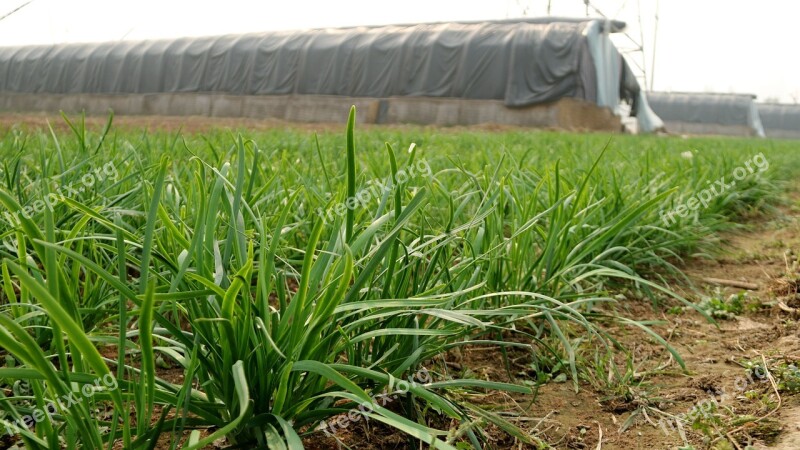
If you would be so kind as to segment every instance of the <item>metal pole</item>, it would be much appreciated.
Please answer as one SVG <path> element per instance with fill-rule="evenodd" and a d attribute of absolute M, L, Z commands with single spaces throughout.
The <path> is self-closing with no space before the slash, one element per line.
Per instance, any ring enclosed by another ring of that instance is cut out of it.
<path fill-rule="evenodd" d="M 637 13 L 639 25 L 640 36 L 640 40 L 638 44 L 640 48 L 642 57 L 642 75 L 643 73 L 645 91 L 649 91 L 649 85 L 648 80 L 646 55 L 644 47 L 644 33 L 641 12 L 641 4 L 640 0 L 637 0 Z"/>
<path fill-rule="evenodd" d="M 660 0 L 656 0 L 655 22 L 654 29 L 652 58 L 651 63 L 651 70 L 650 89 L 654 91 L 654 84 L 655 66 L 656 60 L 657 38 L 658 32 L 659 18 Z"/>

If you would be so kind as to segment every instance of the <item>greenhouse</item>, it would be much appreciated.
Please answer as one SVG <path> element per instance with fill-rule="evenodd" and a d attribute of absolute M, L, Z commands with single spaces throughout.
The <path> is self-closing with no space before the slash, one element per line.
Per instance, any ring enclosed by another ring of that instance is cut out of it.
<path fill-rule="evenodd" d="M 7 110 L 84 110 L 101 113 L 110 108 L 122 114 L 191 115 L 268 117 L 298 121 L 337 121 L 352 103 L 364 110 L 360 121 L 379 123 L 471 124 L 492 122 L 516 125 L 618 130 L 623 110 L 637 116 L 640 130 L 651 131 L 661 126 L 627 64 L 608 36 L 624 28 L 624 22 L 549 18 L 471 23 L 444 23 L 288 31 L 167 40 L 0 48 L 0 108 Z"/>
<path fill-rule="evenodd" d="M 762 123 L 767 137 L 772 138 L 800 139 L 800 105 L 794 104 L 759 104 L 758 108 Z"/>
<path fill-rule="evenodd" d="M 648 92 L 647 97 L 653 111 L 663 120 L 665 128 L 668 132 L 681 134 L 751 136 L 765 137 L 765 133 L 759 115 L 759 111 L 754 101 L 755 95 L 744 94 L 698 93 L 676 92 Z"/>

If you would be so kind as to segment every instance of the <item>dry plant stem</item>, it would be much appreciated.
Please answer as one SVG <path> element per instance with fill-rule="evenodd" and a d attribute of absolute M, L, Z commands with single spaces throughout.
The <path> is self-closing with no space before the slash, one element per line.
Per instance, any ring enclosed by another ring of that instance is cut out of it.
<path fill-rule="evenodd" d="M 760 288 L 758 284 L 739 281 L 735 280 L 731 280 L 715 278 L 703 278 L 702 281 L 706 283 L 711 284 L 733 287 L 749 290 L 759 290 Z"/>
<path fill-rule="evenodd" d="M 729 431 L 728 433 L 727 431 L 726 436 L 728 439 L 736 449 L 737 450 L 742 450 L 738 443 L 737 442 L 733 437 Z"/>
<path fill-rule="evenodd" d="M 795 308 L 789 307 L 787 304 L 782 301 L 778 301 L 777 304 L 780 309 L 790 314 L 795 314 L 799 311 Z"/>
<path fill-rule="evenodd" d="M 599 434 L 598 443 L 596 449 L 597 450 L 602 450 L 603 431 L 601 425 L 598 423 L 600 422 L 595 422 L 598 426 Z"/>

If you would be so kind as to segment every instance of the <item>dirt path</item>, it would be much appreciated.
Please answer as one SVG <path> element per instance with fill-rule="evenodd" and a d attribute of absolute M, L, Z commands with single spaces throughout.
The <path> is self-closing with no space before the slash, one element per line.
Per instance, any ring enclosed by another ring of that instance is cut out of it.
<path fill-rule="evenodd" d="M 800 372 L 795 367 L 800 359 L 800 330 L 796 308 L 800 307 L 798 259 L 800 248 L 800 198 L 795 190 L 791 196 L 791 203 L 781 210 L 781 214 L 772 220 L 753 226 L 754 230 L 728 235 L 729 255 L 713 263 L 692 260 L 686 272 L 699 287 L 706 278 L 719 278 L 756 284 L 758 289 L 747 292 L 744 314 L 720 322 L 719 331 L 704 324 L 698 327 L 682 326 L 677 320 L 673 320 L 675 332 L 686 331 L 676 342 L 682 347 L 695 382 L 723 389 L 729 398 L 719 404 L 723 423 L 716 425 L 715 430 L 725 431 L 729 440 L 738 440 L 740 449 L 751 443 L 755 448 L 800 449 L 800 395 Z M 728 287 L 720 290 L 723 298 L 743 293 L 742 289 Z"/>

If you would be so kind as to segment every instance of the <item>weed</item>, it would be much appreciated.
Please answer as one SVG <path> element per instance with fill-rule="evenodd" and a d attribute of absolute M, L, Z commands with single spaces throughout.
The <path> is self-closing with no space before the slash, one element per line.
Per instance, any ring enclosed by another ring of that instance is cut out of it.
<path fill-rule="evenodd" d="M 738 316 L 746 312 L 753 312 L 758 311 L 761 307 L 761 302 L 756 298 L 751 298 L 745 290 L 725 297 L 721 289 L 717 288 L 713 295 L 704 297 L 699 303 L 698 306 L 701 310 L 705 311 L 708 315 L 717 319 L 732 320 Z"/>

